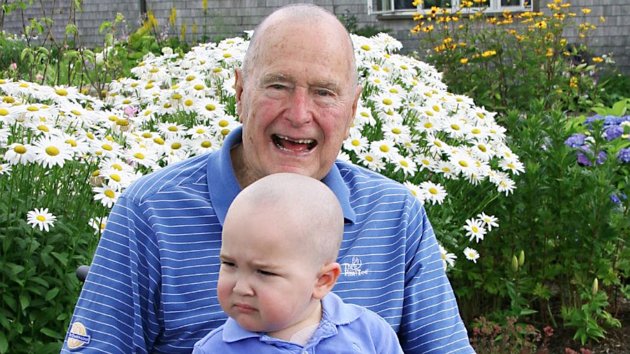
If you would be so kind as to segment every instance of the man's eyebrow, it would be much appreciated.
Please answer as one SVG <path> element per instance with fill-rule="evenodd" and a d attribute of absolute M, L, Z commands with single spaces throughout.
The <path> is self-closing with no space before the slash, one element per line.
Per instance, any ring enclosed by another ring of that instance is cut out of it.
<path fill-rule="evenodd" d="M 260 81 L 262 84 L 266 84 L 274 82 L 291 82 L 292 80 L 290 77 L 284 74 L 280 73 L 271 73 L 263 76 Z"/>
<path fill-rule="evenodd" d="M 328 89 L 335 92 L 339 92 L 340 91 L 340 87 L 339 83 L 332 81 L 318 81 L 320 82 L 315 82 L 308 84 L 310 85 L 308 86 Z"/>

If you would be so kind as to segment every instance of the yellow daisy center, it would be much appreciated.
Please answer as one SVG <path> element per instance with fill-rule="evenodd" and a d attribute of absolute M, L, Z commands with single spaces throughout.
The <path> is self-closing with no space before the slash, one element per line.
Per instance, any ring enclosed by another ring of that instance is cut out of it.
<path fill-rule="evenodd" d="M 60 151 L 57 147 L 53 146 L 50 146 L 46 148 L 45 151 L 49 156 L 57 156 L 60 152 Z"/>

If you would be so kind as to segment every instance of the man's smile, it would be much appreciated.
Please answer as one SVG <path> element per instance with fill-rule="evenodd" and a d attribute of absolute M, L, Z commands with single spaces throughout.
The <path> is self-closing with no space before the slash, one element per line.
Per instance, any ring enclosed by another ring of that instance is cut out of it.
<path fill-rule="evenodd" d="M 298 139 L 276 134 L 272 134 L 272 140 L 277 147 L 282 150 L 291 152 L 304 153 L 309 152 L 315 148 L 318 144 L 316 140 L 312 139 Z"/>

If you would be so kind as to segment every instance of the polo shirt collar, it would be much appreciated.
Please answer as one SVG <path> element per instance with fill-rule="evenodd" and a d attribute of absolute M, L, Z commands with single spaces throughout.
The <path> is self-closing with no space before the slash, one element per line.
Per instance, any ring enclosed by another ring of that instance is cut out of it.
<path fill-rule="evenodd" d="M 217 216 L 221 224 L 223 225 L 228 208 L 237 195 L 242 190 L 235 175 L 230 154 L 231 149 L 242 142 L 242 127 L 238 127 L 231 132 L 226 138 L 221 148 L 218 152 L 210 155 L 207 168 L 207 179 L 210 197 Z M 354 223 L 356 215 L 350 204 L 350 193 L 335 162 L 328 174 L 322 180 L 334 193 L 337 197 L 341 205 L 346 222 Z"/>

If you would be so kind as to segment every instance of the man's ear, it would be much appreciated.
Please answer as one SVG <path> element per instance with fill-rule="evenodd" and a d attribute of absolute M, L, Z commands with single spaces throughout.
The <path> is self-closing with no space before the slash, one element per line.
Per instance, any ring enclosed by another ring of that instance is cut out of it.
<path fill-rule="evenodd" d="M 243 77 L 243 73 L 241 69 L 237 68 L 235 70 L 235 81 L 234 85 L 236 102 L 236 106 L 237 114 L 240 119 L 241 109 L 241 102 L 243 90 L 244 81 Z"/>
<path fill-rule="evenodd" d="M 345 137 L 346 140 L 349 137 L 350 129 L 353 125 L 358 107 L 358 103 L 362 92 L 362 86 L 358 85 L 357 85 L 354 93 L 352 109 L 352 115 L 349 120 L 346 128 Z"/>
<path fill-rule="evenodd" d="M 331 262 L 321 267 L 315 285 L 313 293 L 313 297 L 317 299 L 321 299 L 331 291 L 340 275 L 341 268 L 339 263 L 335 262 Z"/>

